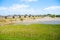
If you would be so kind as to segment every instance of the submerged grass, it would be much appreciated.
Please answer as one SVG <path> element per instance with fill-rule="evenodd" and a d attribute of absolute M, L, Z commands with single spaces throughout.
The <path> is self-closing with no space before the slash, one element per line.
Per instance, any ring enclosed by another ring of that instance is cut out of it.
<path fill-rule="evenodd" d="M 60 25 L 58 24 L 53 25 L 55 24 L 32 24 L 30 25 L 10 25 L 0 26 L 0 40 L 60 40 Z"/>

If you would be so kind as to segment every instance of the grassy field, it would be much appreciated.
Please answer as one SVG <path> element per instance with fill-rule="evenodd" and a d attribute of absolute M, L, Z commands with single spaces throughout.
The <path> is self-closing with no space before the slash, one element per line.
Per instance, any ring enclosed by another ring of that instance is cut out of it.
<path fill-rule="evenodd" d="M 10 25 L 0 26 L 0 40 L 60 40 L 60 25 L 58 24 L 53 25 L 55 24 L 31 24 L 29 25 Z"/>

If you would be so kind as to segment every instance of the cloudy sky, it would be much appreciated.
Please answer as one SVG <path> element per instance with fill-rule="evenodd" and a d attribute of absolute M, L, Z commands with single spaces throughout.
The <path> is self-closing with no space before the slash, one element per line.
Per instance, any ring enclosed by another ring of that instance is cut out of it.
<path fill-rule="evenodd" d="M 45 14 L 60 14 L 60 0 L 0 0 L 0 15 L 11 15 L 18 14 L 16 15 L 21 14 L 19 15 L 24 14 L 30 14 L 34 15 L 38 14 L 36 15 Z"/>

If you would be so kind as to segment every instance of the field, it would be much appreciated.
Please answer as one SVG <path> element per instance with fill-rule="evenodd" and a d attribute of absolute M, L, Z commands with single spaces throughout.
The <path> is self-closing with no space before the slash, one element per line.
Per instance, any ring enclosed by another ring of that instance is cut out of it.
<path fill-rule="evenodd" d="M 9 24 L 11 25 L 0 26 L 0 40 L 60 40 L 60 25 L 58 24 L 35 24 L 25 25 L 21 24 L 19 25 L 15 25 Z"/>

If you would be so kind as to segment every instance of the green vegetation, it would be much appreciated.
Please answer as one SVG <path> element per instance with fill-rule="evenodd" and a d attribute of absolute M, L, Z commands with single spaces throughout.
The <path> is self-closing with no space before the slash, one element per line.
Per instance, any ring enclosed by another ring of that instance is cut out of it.
<path fill-rule="evenodd" d="M 60 15 L 56 15 L 56 17 L 60 17 Z"/>
<path fill-rule="evenodd" d="M 10 25 L 0 26 L 0 40 L 60 40 L 60 24 L 55 24 L 57 25 L 51 24 L 34 24 L 28 25 L 24 25 L 20 24 L 22 25 Z"/>

